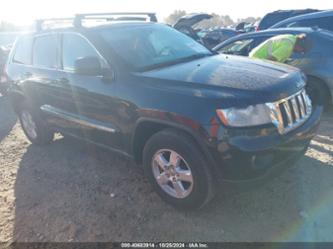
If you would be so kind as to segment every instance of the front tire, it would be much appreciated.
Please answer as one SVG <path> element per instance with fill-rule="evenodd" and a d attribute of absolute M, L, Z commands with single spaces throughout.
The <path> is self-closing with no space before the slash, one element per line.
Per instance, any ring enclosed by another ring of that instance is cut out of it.
<path fill-rule="evenodd" d="M 52 142 L 54 137 L 54 132 L 48 128 L 44 121 L 40 118 L 38 114 L 34 113 L 30 108 L 21 108 L 19 111 L 19 118 L 21 126 L 26 136 L 30 141 L 32 143 L 38 145 L 43 145 L 48 144 Z"/>
<path fill-rule="evenodd" d="M 162 199 L 173 206 L 178 209 L 187 210 L 199 209 L 211 200 L 214 194 L 215 183 L 207 161 L 201 151 L 192 139 L 188 135 L 176 130 L 169 129 L 158 132 L 149 139 L 144 148 L 143 157 L 143 163 L 145 172 L 152 186 Z"/>

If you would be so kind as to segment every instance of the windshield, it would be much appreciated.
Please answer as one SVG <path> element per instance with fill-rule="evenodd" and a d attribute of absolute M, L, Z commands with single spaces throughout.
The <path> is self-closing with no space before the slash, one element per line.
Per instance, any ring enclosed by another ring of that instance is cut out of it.
<path fill-rule="evenodd" d="M 138 69 L 148 69 L 166 65 L 170 65 L 205 56 L 212 55 L 212 53 L 206 48 L 189 37 L 179 32 L 172 28 L 165 25 L 144 25 L 146 26 L 124 27 L 120 27 L 109 29 L 103 29 L 97 31 L 115 52 L 129 64 Z"/>

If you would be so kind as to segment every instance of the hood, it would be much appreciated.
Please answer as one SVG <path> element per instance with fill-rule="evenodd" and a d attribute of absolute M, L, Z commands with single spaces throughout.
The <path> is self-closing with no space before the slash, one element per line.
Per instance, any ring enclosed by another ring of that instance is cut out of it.
<path fill-rule="evenodd" d="M 144 78 L 149 79 L 156 83 L 160 82 L 161 87 L 172 88 L 177 92 L 186 94 L 190 93 L 202 97 L 228 98 L 233 100 L 233 105 L 237 102 L 248 105 L 260 103 L 273 102 L 291 95 L 304 87 L 304 76 L 298 69 L 278 63 L 272 63 L 261 60 L 250 59 L 240 56 L 218 55 L 214 55 L 190 62 L 179 64 L 164 68 L 141 73 L 139 74 Z"/>
<path fill-rule="evenodd" d="M 175 29 L 177 29 L 180 27 L 185 27 L 183 26 L 190 27 L 191 27 L 197 23 L 203 20 L 212 18 L 212 15 L 206 14 L 188 14 L 190 15 L 186 15 L 180 18 L 174 26 Z"/>

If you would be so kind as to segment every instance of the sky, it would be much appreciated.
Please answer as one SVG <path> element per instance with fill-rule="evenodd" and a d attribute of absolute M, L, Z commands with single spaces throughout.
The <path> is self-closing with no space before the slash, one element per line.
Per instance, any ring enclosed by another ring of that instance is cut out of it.
<path fill-rule="evenodd" d="M 224 15 L 230 15 L 235 21 L 238 18 L 244 18 L 250 16 L 261 17 L 268 12 L 280 9 L 295 9 L 306 8 L 333 9 L 333 0 L 227 0 L 162 0 L 1 0 L 0 15 L 0 20 L 14 23 L 20 25 L 30 25 L 36 19 L 58 17 L 69 17 L 77 13 L 129 11 L 143 11 L 156 12 L 160 22 L 176 9 L 180 10 L 184 10 L 188 13 L 200 12 L 213 13 Z"/>

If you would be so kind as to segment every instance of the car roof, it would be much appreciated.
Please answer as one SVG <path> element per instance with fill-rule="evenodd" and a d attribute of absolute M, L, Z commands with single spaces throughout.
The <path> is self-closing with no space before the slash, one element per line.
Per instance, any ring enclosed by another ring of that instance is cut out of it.
<path fill-rule="evenodd" d="M 295 22 L 300 20 L 304 20 L 316 18 L 325 17 L 333 16 L 333 10 L 325 10 L 327 11 L 323 11 L 306 14 L 293 17 L 287 19 L 277 23 L 270 27 L 273 28 L 278 28 L 278 27 L 287 23 Z"/>
<path fill-rule="evenodd" d="M 315 32 L 319 30 L 311 28 L 283 28 L 279 29 L 269 29 L 261 31 L 255 32 L 251 32 L 239 35 L 226 40 L 215 47 L 212 50 L 219 49 L 223 46 L 232 42 L 243 39 L 252 38 L 258 37 L 266 35 L 276 35 L 289 33 L 294 34 L 299 34 L 303 33 L 308 34 Z"/>
<path fill-rule="evenodd" d="M 307 8 L 309 9 L 298 9 L 282 10 L 278 10 L 268 13 L 259 21 L 258 25 L 261 29 L 263 25 L 266 30 L 268 28 L 273 25 L 279 22 L 286 20 L 287 18 L 291 18 L 296 16 L 303 15 L 307 14 L 322 11 L 317 9 L 313 9 Z"/>
<path fill-rule="evenodd" d="M 290 27 L 290 28 L 271 29 L 261 30 L 263 31 L 254 32 L 243 34 L 241 35 L 253 34 L 259 36 L 263 34 L 275 34 L 291 32 L 292 33 L 310 33 L 315 31 L 316 30 L 310 27 L 293 27 L 295 28 Z"/>
<path fill-rule="evenodd" d="M 306 9 L 298 9 L 282 10 L 278 10 L 271 12 L 267 13 L 264 17 L 265 18 L 274 15 L 287 14 L 294 15 L 296 15 L 292 17 L 298 16 L 299 13 L 304 13 L 304 15 L 307 14 L 321 12 L 322 10 L 308 8 Z"/>
<path fill-rule="evenodd" d="M 235 40 L 239 38 L 248 37 L 255 37 L 265 35 L 275 35 L 287 33 L 296 33 L 294 34 L 301 33 L 305 33 L 307 34 L 317 31 L 312 28 L 282 28 L 280 29 L 269 29 L 261 31 L 255 32 L 251 32 L 239 35 L 239 36 L 234 37 Z"/>

